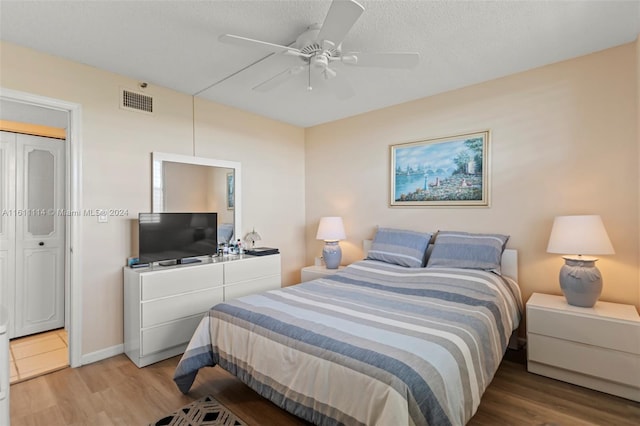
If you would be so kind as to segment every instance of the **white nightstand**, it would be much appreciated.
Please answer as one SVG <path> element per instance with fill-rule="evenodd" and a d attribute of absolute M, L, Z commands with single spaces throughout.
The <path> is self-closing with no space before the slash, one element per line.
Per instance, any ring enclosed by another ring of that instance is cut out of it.
<path fill-rule="evenodd" d="M 339 271 L 343 270 L 346 266 L 341 266 L 337 269 L 328 269 L 324 266 L 308 266 L 301 269 L 301 282 L 304 282 L 334 274 Z"/>
<path fill-rule="evenodd" d="M 565 297 L 534 293 L 526 304 L 527 324 L 528 371 L 640 402 L 640 317 L 634 306 L 600 301 L 592 308 L 584 308 L 568 305 Z"/>

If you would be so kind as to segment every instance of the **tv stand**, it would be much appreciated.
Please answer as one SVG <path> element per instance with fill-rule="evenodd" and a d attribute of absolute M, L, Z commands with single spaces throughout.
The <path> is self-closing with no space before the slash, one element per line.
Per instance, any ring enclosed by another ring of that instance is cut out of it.
<path fill-rule="evenodd" d="M 139 368 L 179 354 L 183 353 L 204 314 L 217 303 L 248 295 L 281 287 L 281 259 L 279 255 L 261 256 L 256 257 L 245 255 L 221 259 L 204 259 L 199 263 L 191 265 L 174 265 L 166 267 L 151 266 L 147 268 L 124 268 L 124 349 L 126 354 Z"/>

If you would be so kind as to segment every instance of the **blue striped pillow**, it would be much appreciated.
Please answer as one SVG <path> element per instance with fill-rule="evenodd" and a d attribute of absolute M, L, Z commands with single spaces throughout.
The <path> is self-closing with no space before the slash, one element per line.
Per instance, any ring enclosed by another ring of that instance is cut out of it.
<path fill-rule="evenodd" d="M 493 272 L 500 274 L 501 257 L 509 237 L 501 234 L 478 234 L 462 232 L 442 231 L 437 234 L 433 249 L 428 261 L 427 268 L 444 267 L 474 269 L 479 269 Z"/>
<path fill-rule="evenodd" d="M 427 247 L 432 236 L 432 233 L 421 233 L 413 231 L 387 228 L 379 228 L 373 241 L 371 248 L 368 253 L 367 259 L 377 260 L 406 267 L 416 268 L 424 266 L 424 260 Z"/>

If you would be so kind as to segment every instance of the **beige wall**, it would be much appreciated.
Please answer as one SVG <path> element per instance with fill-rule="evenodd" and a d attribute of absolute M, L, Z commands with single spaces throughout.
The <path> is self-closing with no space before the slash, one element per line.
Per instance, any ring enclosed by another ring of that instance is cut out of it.
<path fill-rule="evenodd" d="M 164 194 L 164 210 L 168 212 L 199 212 L 218 211 L 210 208 L 207 196 L 210 190 L 209 185 L 209 167 L 204 166 L 171 162 L 164 162 L 164 186 L 163 190 Z"/>
<path fill-rule="evenodd" d="M 83 165 L 82 194 L 84 208 L 128 208 L 129 218 L 111 217 L 108 224 L 99 224 L 94 217 L 83 218 L 82 288 L 83 300 L 83 332 L 82 353 L 87 354 L 123 343 L 123 289 L 122 268 L 131 252 L 131 222 L 139 213 L 151 210 L 151 151 L 194 155 L 193 115 L 192 100 L 190 96 L 152 85 L 145 91 L 154 97 L 154 115 L 149 115 L 119 109 L 119 92 L 121 87 L 137 90 L 137 82 L 122 76 L 40 53 L 5 42 L 0 43 L 0 87 L 82 104 L 82 159 Z M 284 284 L 295 282 L 304 263 L 304 133 L 302 129 L 269 120 L 247 113 L 198 100 L 196 104 L 196 126 L 195 155 L 242 162 L 244 191 L 243 232 L 248 232 L 254 224 L 265 244 L 282 248 Z"/>
<path fill-rule="evenodd" d="M 636 90 L 637 88 L 636 97 L 636 111 L 635 109 L 636 116 L 637 130 L 638 152 L 638 166 L 639 174 L 638 178 L 640 182 L 640 35 L 636 40 L 635 44 L 636 48 Z M 639 215 L 638 213 L 639 228 L 640 226 L 640 183 L 638 186 L 639 193 L 638 200 L 639 203 L 638 206 Z M 638 273 L 639 277 L 638 282 L 638 291 L 640 294 L 640 268 L 638 268 Z M 639 252 L 639 265 L 640 263 L 640 250 Z"/>
<path fill-rule="evenodd" d="M 242 163 L 242 216 L 243 236 L 254 228 L 263 237 L 258 246 L 278 247 L 282 255 L 283 286 L 299 283 L 301 267 L 305 266 L 304 240 L 305 236 L 304 209 L 304 172 L 304 130 L 222 105 L 196 99 L 196 156 L 221 158 Z"/>
<path fill-rule="evenodd" d="M 616 251 L 615 255 L 601 257 L 598 263 L 605 279 L 602 299 L 640 305 L 638 269 L 639 259 L 639 208 L 637 84 L 636 63 L 637 47 L 633 43 L 605 51 L 435 96 L 306 129 L 306 208 L 307 264 L 321 252 L 322 243 L 314 239 L 319 218 L 326 215 L 343 215 L 348 240 L 342 243 L 344 264 L 360 259 L 360 240 L 373 237 L 375 225 L 430 231 L 443 230 L 462 230 L 474 232 L 497 232 L 512 235 L 507 247 L 519 249 L 520 280 L 525 301 L 533 291 L 560 294 L 557 275 L 563 262 L 560 256 L 545 252 L 554 215 L 601 214 Z M 491 130 L 491 208 L 389 208 L 389 145 L 399 143 L 485 130 Z"/>

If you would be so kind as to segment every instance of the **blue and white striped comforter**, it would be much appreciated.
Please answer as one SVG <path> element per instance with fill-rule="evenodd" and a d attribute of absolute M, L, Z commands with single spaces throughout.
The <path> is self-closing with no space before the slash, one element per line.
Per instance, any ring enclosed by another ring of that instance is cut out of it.
<path fill-rule="evenodd" d="M 200 367 L 218 365 L 235 375 L 263 396 L 290 412 L 315 424 L 380 425 L 461 425 L 466 423 L 476 411 L 482 395 L 498 368 L 512 332 L 518 326 L 521 313 L 521 298 L 516 283 L 492 273 L 477 270 L 406 268 L 376 261 L 366 260 L 353 264 L 337 274 L 294 286 L 245 297 L 216 305 L 201 322 L 176 370 L 174 379 L 182 392 L 188 392 Z"/>

